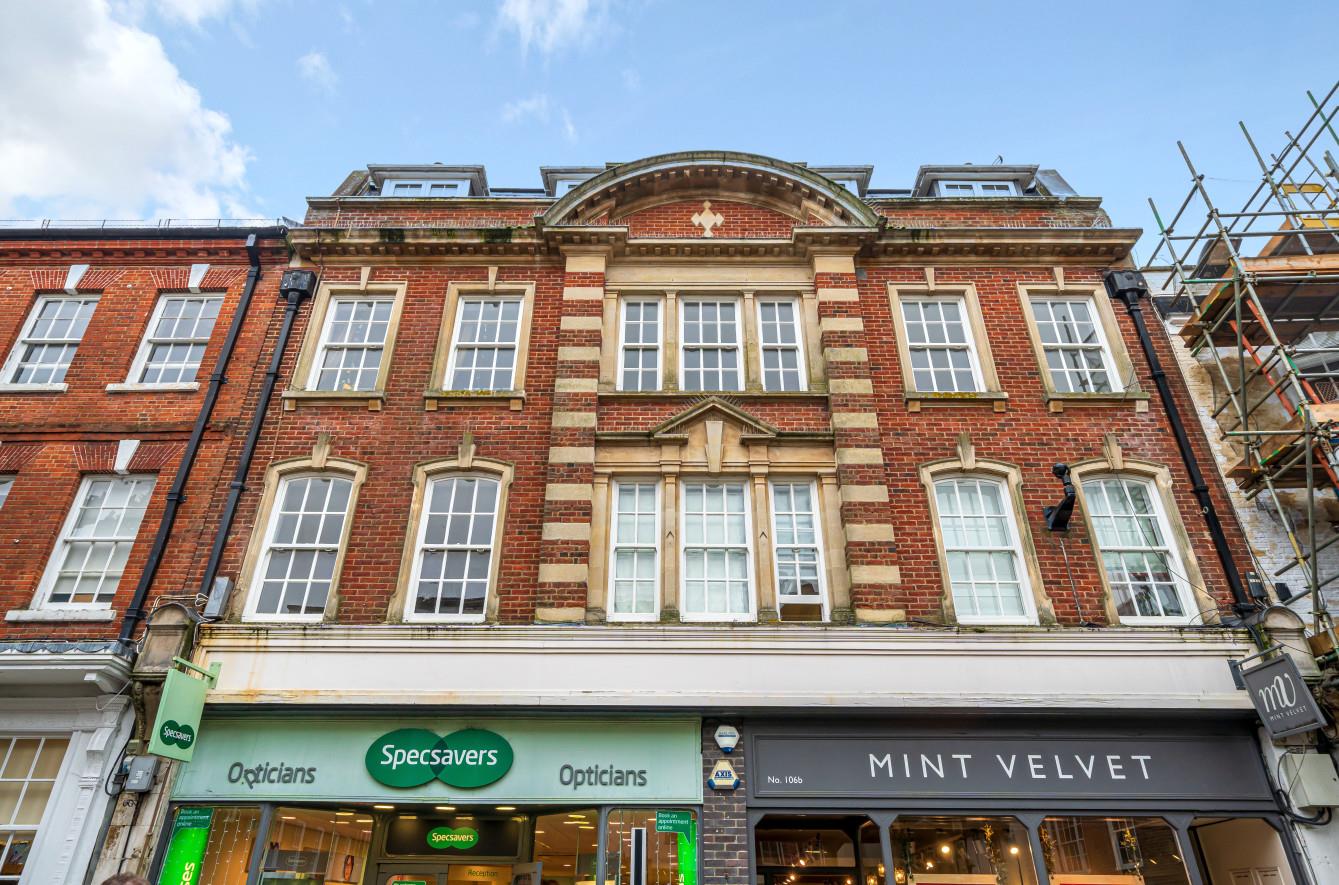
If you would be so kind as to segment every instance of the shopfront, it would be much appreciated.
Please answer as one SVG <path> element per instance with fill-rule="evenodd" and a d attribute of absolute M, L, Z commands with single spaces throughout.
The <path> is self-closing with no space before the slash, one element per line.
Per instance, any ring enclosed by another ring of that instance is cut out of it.
<path fill-rule="evenodd" d="M 1248 722 L 1239 719 L 1142 721 L 1087 716 L 1080 725 L 1065 718 L 1000 717 L 888 723 L 859 720 L 845 728 L 790 720 L 746 723 L 751 864 L 755 885 L 1292 885 L 1302 881 L 1290 837 L 1277 810 Z"/>
<path fill-rule="evenodd" d="M 260 883 L 355 883 L 359 885 L 576 885 L 601 881 L 632 885 L 697 885 L 700 849 L 698 835 L 702 788 L 701 724 L 697 719 L 370 717 L 205 718 L 192 762 L 183 764 L 173 787 L 173 807 L 156 858 L 156 881 L 173 885 L 256 885 Z"/>

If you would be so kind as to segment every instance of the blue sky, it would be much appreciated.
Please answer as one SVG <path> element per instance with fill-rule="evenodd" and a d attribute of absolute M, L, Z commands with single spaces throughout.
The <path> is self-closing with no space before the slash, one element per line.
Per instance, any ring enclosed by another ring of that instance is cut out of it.
<path fill-rule="evenodd" d="M 29 22 L 0 37 L 0 158 L 15 179 L 0 186 L 0 217 L 122 217 L 236 214 L 300 217 L 305 196 L 330 192 L 349 171 L 372 162 L 484 163 L 493 186 L 539 186 L 539 165 L 594 165 L 680 149 L 727 147 L 818 164 L 874 164 L 874 186 L 908 186 L 921 163 L 1006 161 L 1054 166 L 1082 193 L 1102 195 L 1117 225 L 1151 227 L 1145 196 L 1175 204 L 1189 183 L 1174 143 L 1179 137 L 1224 196 L 1259 177 L 1236 123 L 1244 118 L 1264 148 L 1276 148 L 1309 111 L 1306 89 L 1322 96 L 1339 75 L 1332 44 L 1333 2 L 1094 3 L 692 2 L 685 0 L 512 0 L 447 3 L 371 0 L 53 0 L 29 4 Z M 1276 56 L 1261 56 L 1243 41 L 1253 35 Z"/>

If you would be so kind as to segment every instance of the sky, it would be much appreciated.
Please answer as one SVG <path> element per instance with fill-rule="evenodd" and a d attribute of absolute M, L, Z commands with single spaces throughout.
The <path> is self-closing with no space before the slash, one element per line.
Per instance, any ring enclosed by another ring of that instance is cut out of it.
<path fill-rule="evenodd" d="M 742 150 L 818 165 L 873 164 L 873 187 L 910 187 L 919 164 L 1033 162 L 1058 169 L 1081 194 L 1102 196 L 1116 226 L 1153 227 L 1146 197 L 1175 208 L 1191 184 L 1175 143 L 1183 140 L 1221 203 L 1259 182 L 1259 170 L 1236 125 L 1244 119 L 1264 150 L 1277 150 L 1311 110 L 1306 90 L 1323 97 L 1339 76 L 1332 35 L 1335 0 L 1157 2 L 905 2 L 898 0 L 695 2 L 688 0 L 499 0 L 492 2 L 389 0 L 0 0 L 0 219 L 301 217 L 307 196 L 331 193 L 349 172 L 373 163 L 483 164 L 492 186 L 540 187 L 540 165 L 599 165 L 688 148 Z"/>

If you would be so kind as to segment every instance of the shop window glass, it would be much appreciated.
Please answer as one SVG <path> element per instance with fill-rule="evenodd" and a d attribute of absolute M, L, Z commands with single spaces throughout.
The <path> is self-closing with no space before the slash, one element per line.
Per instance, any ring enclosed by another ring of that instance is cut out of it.
<path fill-rule="evenodd" d="M 371 840 L 371 818 L 358 813 L 281 807 L 276 809 L 267 839 L 261 878 L 261 883 L 303 881 L 327 883 L 361 883 Z"/>
<path fill-rule="evenodd" d="M 771 818 L 760 823 L 755 831 L 758 885 L 858 885 L 856 880 L 864 867 L 860 853 L 865 843 L 856 841 L 864 817 L 806 818 Z M 878 857 L 877 843 L 873 848 L 874 856 Z"/>
<path fill-rule="evenodd" d="M 385 844 L 386 854 L 394 856 L 437 856 L 449 861 L 467 860 L 475 858 L 516 857 L 519 853 L 524 825 L 527 820 L 526 816 L 486 815 L 462 812 L 454 814 L 428 814 L 398 813 L 388 824 Z"/>
<path fill-rule="evenodd" d="M 1051 885 L 1078 885 L 1092 880 L 1083 877 L 1100 876 L 1110 885 L 1188 885 L 1189 881 L 1175 831 L 1162 820 L 1152 818 L 1078 817 L 1047 818 L 1039 833 Z"/>
<path fill-rule="evenodd" d="M 1191 830 L 1198 843 L 1208 876 L 1207 881 L 1229 885 L 1294 885 L 1287 854 L 1277 831 L 1262 819 L 1198 819 L 1192 823 Z"/>
<path fill-rule="evenodd" d="M 1017 885 L 1037 885 L 1026 829 L 1012 818 L 962 817 L 908 817 L 898 819 L 891 828 L 891 837 L 895 885 Z"/>
<path fill-rule="evenodd" d="M 883 862 L 878 825 L 868 821 L 860 827 L 858 841 L 860 864 L 861 885 L 884 885 L 886 872 Z"/>
<path fill-rule="evenodd" d="M 595 876 L 598 836 L 599 811 L 594 809 L 540 815 L 535 818 L 533 859 L 541 865 L 541 881 L 547 885 L 572 885 L 579 882 L 594 882 Z"/>
<path fill-rule="evenodd" d="M 182 807 L 175 810 L 178 817 L 195 814 L 197 821 L 202 811 L 208 817 L 208 831 L 202 857 L 197 853 L 200 873 L 197 885 L 245 885 L 260 821 L 260 809 L 253 807 L 224 807 L 211 808 Z M 169 845 L 165 864 L 172 864 L 174 847 Z M 194 861 L 188 853 L 179 860 L 183 866 Z M 165 866 L 164 875 L 169 874 Z"/>
<path fill-rule="evenodd" d="M 68 744 L 67 738 L 0 736 L 0 882 L 17 882 L 29 860 L 31 848 L 56 781 Z"/>
<path fill-rule="evenodd" d="M 615 809 L 609 812 L 606 835 L 606 882 L 610 885 L 629 885 L 635 880 L 633 871 L 642 853 L 634 848 L 639 843 L 644 847 L 646 885 L 697 885 L 697 822 L 695 813 L 688 810 L 639 808 L 635 809 Z M 546 867 L 543 878 L 549 879 Z"/>

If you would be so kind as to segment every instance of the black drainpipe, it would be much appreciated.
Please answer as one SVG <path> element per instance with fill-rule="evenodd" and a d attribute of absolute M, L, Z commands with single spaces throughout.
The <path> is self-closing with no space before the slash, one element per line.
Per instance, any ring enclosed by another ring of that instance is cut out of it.
<path fill-rule="evenodd" d="M 207 390 L 172 485 L 166 497 L 165 509 L 138 583 L 123 619 L 118 642 L 120 649 L 127 654 L 131 653 L 136 629 L 146 616 L 144 605 L 150 588 L 159 568 L 181 504 L 185 499 L 184 491 L 223 384 L 227 383 L 226 373 L 261 272 L 256 233 L 247 235 L 245 247 L 250 265 L 243 290 L 211 376 Z"/>
<path fill-rule="evenodd" d="M 1156 353 L 1143 316 L 1140 298 L 1148 294 L 1147 282 L 1138 270 L 1107 270 L 1104 276 L 1105 287 L 1110 296 L 1123 302 L 1136 328 L 1145 357 L 1191 481 L 1192 487 L 1227 579 L 1234 600 L 1233 608 L 1237 615 L 1244 617 L 1256 611 L 1257 607 L 1248 596 L 1225 535 L 1177 407 L 1167 378 Z"/>
<path fill-rule="evenodd" d="M 314 271 L 289 269 L 283 273 L 280 285 L 281 294 L 286 302 L 284 316 L 268 369 L 265 375 L 250 426 L 244 442 L 236 472 L 230 488 L 200 587 L 200 594 L 208 595 L 211 591 L 242 494 L 263 425 L 279 375 L 282 361 L 301 303 L 315 293 L 317 276 Z"/>

